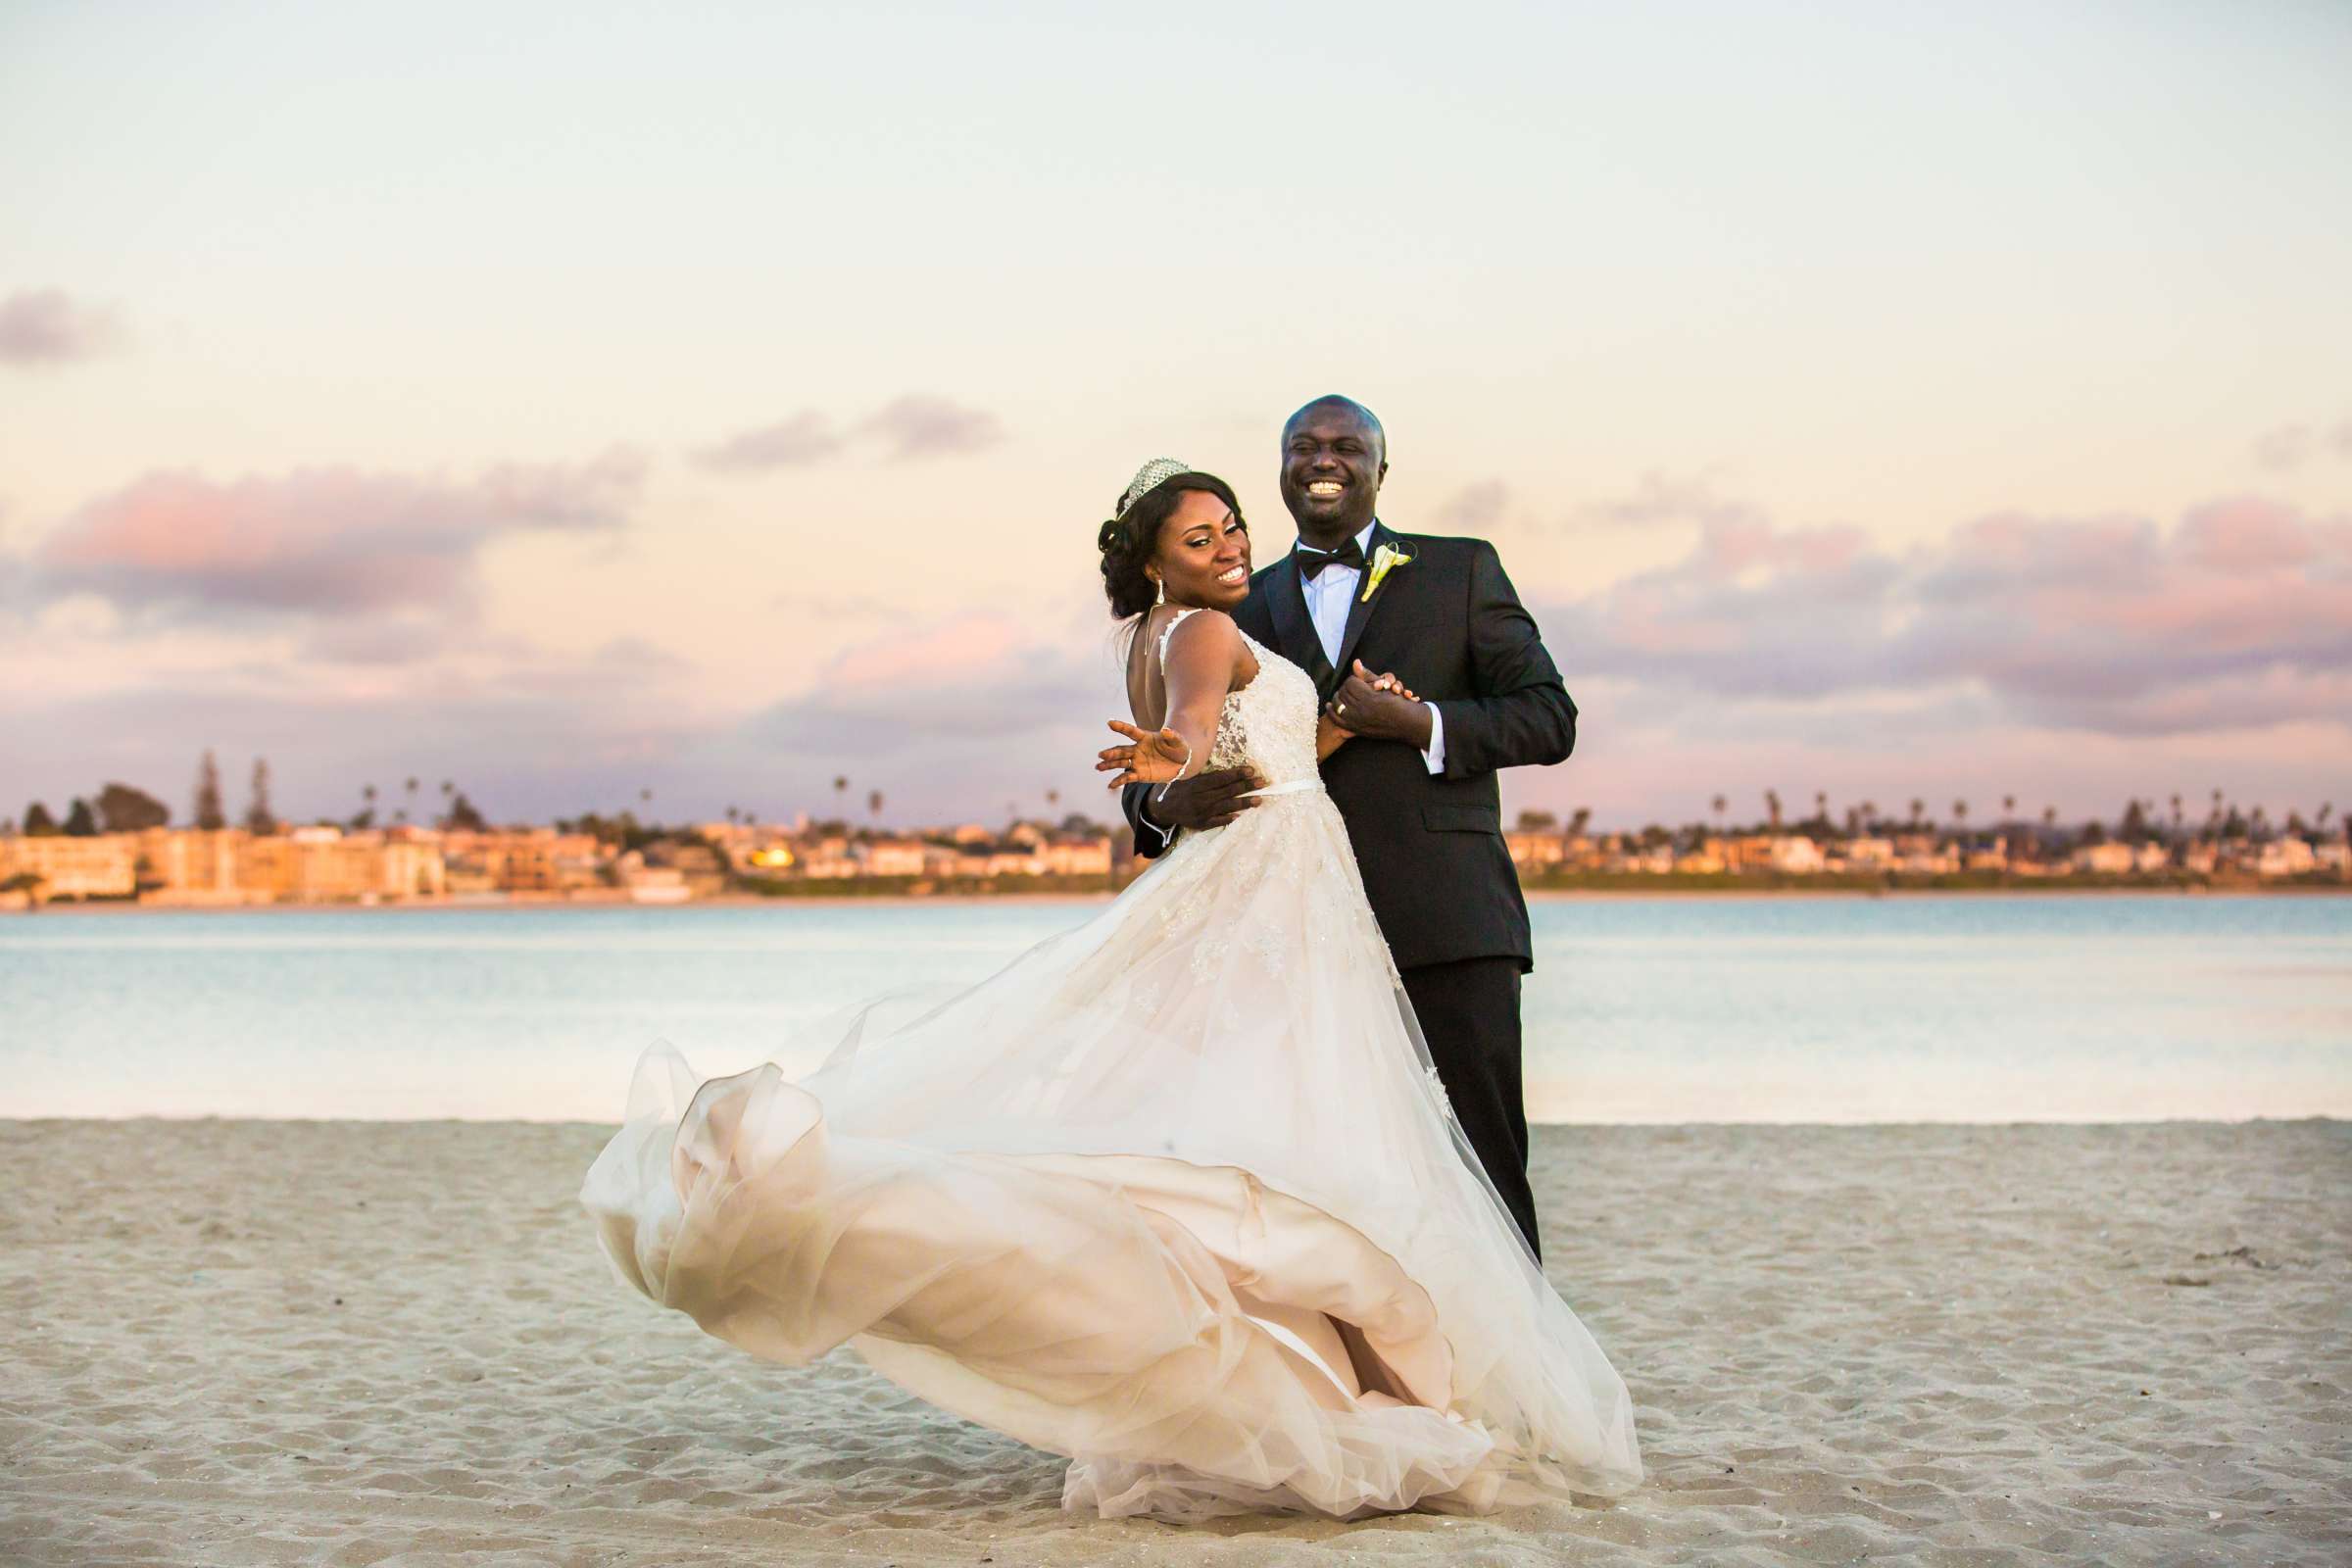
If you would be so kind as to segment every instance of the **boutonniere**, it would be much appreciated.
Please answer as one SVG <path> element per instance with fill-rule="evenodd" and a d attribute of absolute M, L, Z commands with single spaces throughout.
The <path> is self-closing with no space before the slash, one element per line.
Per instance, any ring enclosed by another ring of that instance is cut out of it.
<path fill-rule="evenodd" d="M 1416 558 L 1403 551 L 1385 543 L 1375 549 L 1365 586 L 1360 597 L 1360 601 L 1368 601 L 1386 576 L 1393 568 L 1410 564 Z"/>

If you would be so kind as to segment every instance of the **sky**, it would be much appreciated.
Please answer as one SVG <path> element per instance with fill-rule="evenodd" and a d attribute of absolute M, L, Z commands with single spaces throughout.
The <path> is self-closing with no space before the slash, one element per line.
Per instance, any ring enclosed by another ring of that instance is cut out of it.
<path fill-rule="evenodd" d="M 1108 808 L 1091 765 L 1124 701 L 1093 541 L 1115 494 L 1144 460 L 1172 455 L 1236 483 L 1263 564 L 1293 538 L 1274 487 L 1280 423 L 1308 397 L 1342 391 L 1376 410 L 1392 439 L 1384 521 L 1494 540 L 1584 715 L 1573 760 L 1504 776 L 1506 808 L 1591 809 L 1603 826 L 1761 813 L 1764 790 L 1809 802 L 2114 816 L 2130 797 L 2352 808 L 2352 8 L 2340 4 L 1179 6 L 134 5 L 0 2 L 0 815 L 129 781 L 185 812 L 199 755 L 215 751 L 238 808 L 252 759 L 268 758 L 277 808 L 305 820 L 450 779 L 501 820 L 637 807 L 664 819 L 868 808 L 894 824 Z"/>

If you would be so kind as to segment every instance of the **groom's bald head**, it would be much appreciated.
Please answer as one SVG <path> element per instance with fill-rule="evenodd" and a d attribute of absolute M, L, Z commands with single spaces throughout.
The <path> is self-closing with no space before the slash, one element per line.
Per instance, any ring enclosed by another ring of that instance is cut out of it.
<path fill-rule="evenodd" d="M 1319 415 L 1332 416 L 1352 419 L 1374 442 L 1377 461 L 1386 466 L 1386 430 L 1376 416 L 1366 407 L 1352 399 L 1339 394 L 1326 394 L 1300 407 L 1286 422 L 1283 433 L 1286 448 L 1294 431 Z"/>

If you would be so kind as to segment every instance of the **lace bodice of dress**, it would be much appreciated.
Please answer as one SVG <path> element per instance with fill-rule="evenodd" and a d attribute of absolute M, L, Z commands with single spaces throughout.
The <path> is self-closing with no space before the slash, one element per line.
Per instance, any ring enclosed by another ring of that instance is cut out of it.
<path fill-rule="evenodd" d="M 1313 680 L 1302 668 L 1243 632 L 1243 638 L 1257 660 L 1258 672 L 1249 685 L 1227 694 L 1206 768 L 1225 768 L 1250 763 L 1272 785 L 1318 776 L 1315 747 L 1318 706 Z M 1163 671 L 1168 642 L 1178 624 L 1197 612 L 1187 609 L 1172 618 L 1161 633 L 1159 649 Z"/>

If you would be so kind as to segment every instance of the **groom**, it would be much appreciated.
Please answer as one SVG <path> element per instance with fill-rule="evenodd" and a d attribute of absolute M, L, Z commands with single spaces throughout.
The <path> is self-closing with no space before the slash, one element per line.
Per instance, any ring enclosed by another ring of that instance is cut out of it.
<path fill-rule="evenodd" d="M 1527 912 L 1501 833 L 1496 768 L 1562 761 L 1574 748 L 1576 709 L 1491 545 L 1483 540 L 1396 534 L 1375 519 L 1376 497 L 1387 470 L 1385 431 L 1368 409 L 1336 394 L 1301 407 L 1284 426 L 1279 489 L 1299 532 L 1297 548 L 1256 573 L 1235 619 L 1246 632 L 1309 670 L 1333 718 L 1357 738 L 1324 762 L 1323 782 L 1346 821 L 1367 893 L 1461 1128 L 1531 1247 L 1540 1253 L 1521 1084 L 1520 978 L 1533 967 Z M 1149 802 L 1147 786 L 1130 786 L 1122 798 L 1140 855 L 1155 858 L 1184 829 L 1220 826 L 1255 803 L 1243 797 L 1257 784 L 1244 769 L 1203 772 Z M 1371 688 L 1365 670 L 1392 672 L 1421 701 Z"/>

